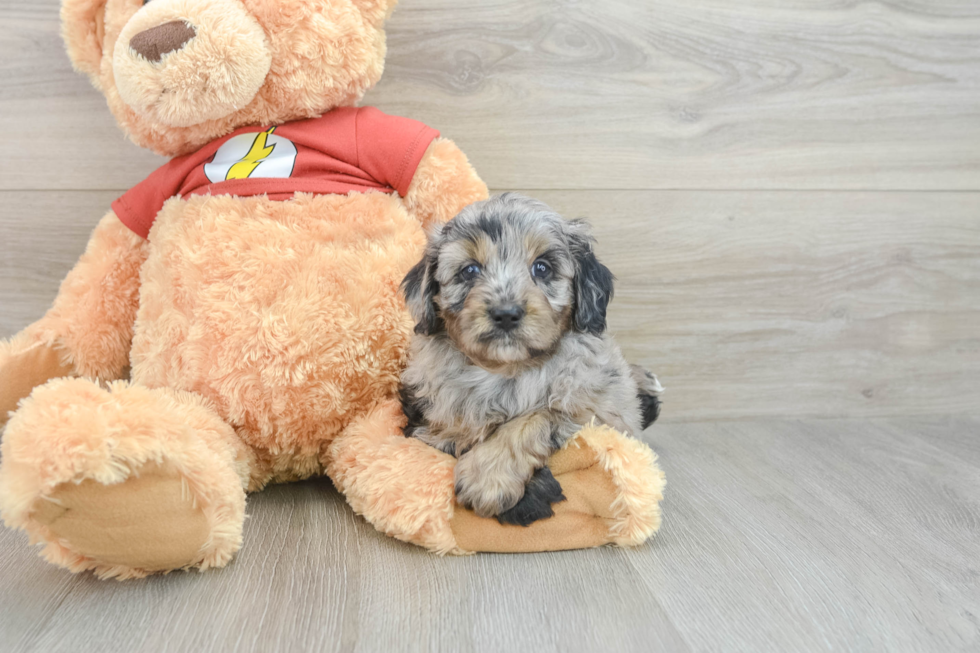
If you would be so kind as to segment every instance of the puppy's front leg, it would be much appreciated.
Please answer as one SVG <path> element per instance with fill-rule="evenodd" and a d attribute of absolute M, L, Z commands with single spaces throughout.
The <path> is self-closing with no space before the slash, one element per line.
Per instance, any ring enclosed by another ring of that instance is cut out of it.
<path fill-rule="evenodd" d="M 409 436 L 418 439 L 427 444 L 443 452 L 455 457 L 457 454 L 457 440 L 452 434 L 445 431 L 436 430 L 427 425 L 419 426 L 413 428 Z"/>
<path fill-rule="evenodd" d="M 456 492 L 459 503 L 471 508 L 479 515 L 485 517 L 496 516 L 513 507 L 523 496 L 525 487 L 536 469 L 543 466 L 551 452 L 551 424 L 546 412 L 536 412 L 513 419 L 503 424 L 487 439 L 475 445 L 459 459 L 455 469 Z"/>
<path fill-rule="evenodd" d="M 458 426 L 425 425 L 415 428 L 412 432 L 411 436 L 454 457 L 458 457 L 469 450 L 474 444 L 483 440 L 487 437 L 488 432 L 492 432 L 492 427 L 485 428 L 480 430 L 465 429 Z"/>

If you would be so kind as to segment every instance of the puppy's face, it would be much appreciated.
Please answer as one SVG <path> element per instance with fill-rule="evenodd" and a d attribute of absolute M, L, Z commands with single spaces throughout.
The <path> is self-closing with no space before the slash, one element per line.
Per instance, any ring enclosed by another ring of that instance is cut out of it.
<path fill-rule="evenodd" d="M 542 203 L 511 193 L 469 206 L 431 238 L 424 258 L 407 276 L 404 286 L 410 309 L 418 323 L 415 331 L 429 336 L 444 332 L 473 362 L 490 369 L 538 360 L 550 355 L 569 328 L 599 334 L 605 329 L 605 311 L 612 294 L 612 274 L 594 258 L 588 225 L 580 221 L 567 222 Z"/>
<path fill-rule="evenodd" d="M 569 253 L 556 232 L 559 225 L 546 220 L 515 220 L 512 215 L 482 214 L 475 219 L 451 221 L 439 250 L 435 275 L 441 289 L 436 301 L 447 332 L 459 349 L 477 362 L 510 364 L 541 356 L 552 350 L 568 327 L 574 298 L 572 288 L 574 269 Z"/>

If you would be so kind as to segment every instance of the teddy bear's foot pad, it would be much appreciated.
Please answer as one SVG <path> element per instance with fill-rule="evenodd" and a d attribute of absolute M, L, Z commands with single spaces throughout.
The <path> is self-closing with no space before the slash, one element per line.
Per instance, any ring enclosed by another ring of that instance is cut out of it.
<path fill-rule="evenodd" d="M 149 572 L 176 569 L 190 565 L 198 560 L 210 536 L 210 529 L 206 516 L 190 492 L 184 479 L 172 464 L 150 462 L 139 469 L 123 482 L 106 485 L 90 479 L 77 483 L 71 482 L 59 484 L 50 494 L 36 499 L 33 508 L 34 520 L 47 527 L 71 552 L 97 562 L 101 566 L 120 566 L 142 569 Z"/>
<path fill-rule="evenodd" d="M 45 545 L 41 553 L 48 561 L 76 572 L 91 570 L 101 577 L 132 578 L 189 567 L 205 569 L 226 565 L 241 545 L 245 503 L 244 485 L 250 472 L 250 452 L 234 430 L 197 394 L 160 388 L 153 389 L 118 380 L 103 387 L 85 378 L 60 378 L 35 388 L 5 426 L 0 464 L 0 515 L 9 527 L 26 530 L 32 542 Z"/>

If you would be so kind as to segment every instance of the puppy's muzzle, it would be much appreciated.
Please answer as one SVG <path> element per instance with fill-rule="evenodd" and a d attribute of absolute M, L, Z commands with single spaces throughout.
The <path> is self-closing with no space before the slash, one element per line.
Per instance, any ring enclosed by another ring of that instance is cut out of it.
<path fill-rule="evenodd" d="M 524 308 L 516 304 L 506 304 L 489 309 L 489 315 L 496 328 L 506 332 L 510 332 L 516 329 L 520 324 L 526 313 Z"/>

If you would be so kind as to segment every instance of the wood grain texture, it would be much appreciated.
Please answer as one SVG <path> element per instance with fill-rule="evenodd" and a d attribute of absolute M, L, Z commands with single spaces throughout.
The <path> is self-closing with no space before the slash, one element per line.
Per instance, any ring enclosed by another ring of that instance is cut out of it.
<path fill-rule="evenodd" d="M 6 338 L 41 317 L 52 303 L 62 280 L 84 251 L 88 239 L 97 222 L 109 209 L 110 204 L 120 193 L 110 191 L 76 192 L 0 192 L 0 241 L 3 251 L 0 261 L 0 338 Z"/>
<path fill-rule="evenodd" d="M 694 650 L 851 650 L 884 651 L 975 650 L 980 644 L 980 591 L 975 578 L 980 566 L 979 518 L 980 482 L 976 420 L 955 421 L 944 418 L 907 422 L 857 421 L 788 422 L 669 426 L 651 430 L 669 480 L 668 529 L 659 543 L 669 554 L 625 556 L 640 578 L 656 591 L 662 606 Z"/>
<path fill-rule="evenodd" d="M 186 573 L 122 583 L 66 574 L 36 560 L 20 534 L 0 530 L 0 639 L 10 653 L 77 651 L 496 651 L 815 651 L 852 650 L 926 653 L 975 650 L 980 644 L 980 518 L 980 451 L 977 419 L 904 419 L 900 421 L 800 420 L 654 426 L 646 435 L 658 451 L 669 480 L 663 529 L 653 542 L 636 550 L 603 549 L 531 555 L 485 555 L 442 559 L 380 535 L 354 515 L 325 480 L 275 487 L 250 498 L 244 550 L 228 569 L 204 573 Z"/>
<path fill-rule="evenodd" d="M 962 0 L 892 0 L 888 2 L 854 2 L 838 0 L 606 0 L 602 2 L 519 0 L 462 3 L 448 0 L 403 0 L 390 21 L 387 75 L 365 100 L 389 112 L 424 120 L 458 141 L 492 187 L 641 189 L 718 188 L 980 189 L 980 5 Z M 0 47 L 1 114 L 7 126 L 0 189 L 111 189 L 128 187 L 143 179 L 161 160 L 126 143 L 97 92 L 71 70 L 58 36 L 56 1 L 0 0 L 6 35 Z"/>
<path fill-rule="evenodd" d="M 980 319 L 980 195 L 923 193 L 725 192 L 542 192 L 536 194 L 567 216 L 586 215 L 594 220 L 600 255 L 619 277 L 618 294 L 610 310 L 610 325 L 628 357 L 657 371 L 666 387 L 664 414 L 667 419 L 699 420 L 767 415 L 830 417 L 968 412 L 980 411 L 980 331 L 973 327 Z"/>
<path fill-rule="evenodd" d="M 610 325 L 628 357 L 656 371 L 667 388 L 663 420 L 731 419 L 758 416 L 872 416 L 978 412 L 980 404 L 980 254 L 980 194 L 969 193 L 560 191 L 533 193 L 567 216 L 589 216 L 596 227 L 599 254 L 618 276 L 617 295 L 610 309 Z M 51 303 L 59 283 L 83 249 L 88 232 L 107 207 L 115 192 L 0 192 L 0 241 L 10 243 L 0 271 L 0 337 L 7 337 L 41 315 Z"/>

